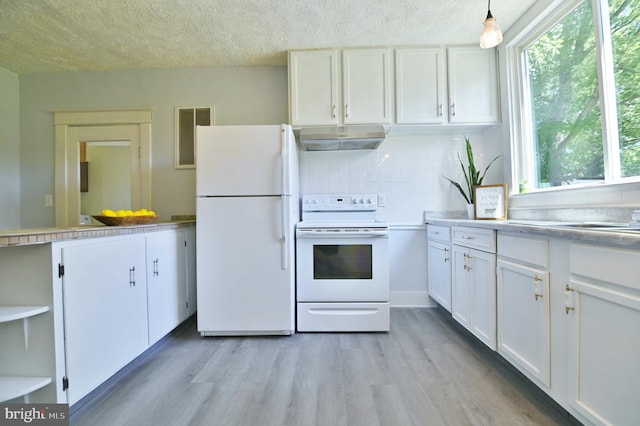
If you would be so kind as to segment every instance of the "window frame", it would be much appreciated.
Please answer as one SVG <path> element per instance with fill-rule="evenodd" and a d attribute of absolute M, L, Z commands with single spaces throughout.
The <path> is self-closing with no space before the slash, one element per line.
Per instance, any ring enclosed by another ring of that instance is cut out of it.
<path fill-rule="evenodd" d="M 199 109 L 209 109 L 209 118 L 210 126 L 215 125 L 214 118 L 215 118 L 214 109 L 214 105 L 203 105 L 199 106 L 175 106 L 175 119 L 174 123 L 175 131 L 175 146 L 174 165 L 175 169 L 194 169 L 196 161 L 195 144 L 195 131 L 197 114 L 194 112 Z M 182 141 L 180 135 L 180 112 L 183 110 L 194 110 L 193 116 L 194 138 L 193 144 L 194 146 L 194 151 L 193 156 L 194 162 L 191 164 L 181 162 L 181 145 Z"/>
<path fill-rule="evenodd" d="M 640 176 L 621 178 L 620 153 L 618 134 L 618 122 L 613 53 L 611 45 L 610 25 L 608 11 L 608 0 L 551 0 L 534 13 L 533 17 L 525 16 L 526 23 L 514 26 L 516 34 L 509 34 L 509 38 L 498 51 L 505 56 L 506 98 L 508 106 L 508 130 L 505 134 L 509 141 L 508 148 L 511 154 L 510 168 L 506 169 L 510 183 L 511 195 L 537 194 L 552 191 L 565 191 L 593 187 L 601 187 L 640 182 Z M 529 80 L 523 53 L 530 46 L 584 1 L 591 5 L 593 15 L 597 62 L 598 84 L 600 99 L 604 170 L 604 181 L 559 186 L 547 188 L 530 188 L 526 194 L 517 194 L 521 181 L 535 179 L 535 162 L 533 146 L 534 142 Z"/>

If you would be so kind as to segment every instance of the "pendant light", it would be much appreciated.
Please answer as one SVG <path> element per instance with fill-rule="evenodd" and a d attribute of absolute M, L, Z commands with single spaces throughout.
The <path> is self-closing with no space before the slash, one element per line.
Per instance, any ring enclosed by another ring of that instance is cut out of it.
<path fill-rule="evenodd" d="M 484 27 L 480 37 L 480 48 L 491 48 L 496 46 L 500 44 L 503 40 L 503 35 L 501 30 L 495 19 L 491 13 L 490 8 L 490 0 L 488 0 L 488 11 L 487 16 L 484 22 Z"/>

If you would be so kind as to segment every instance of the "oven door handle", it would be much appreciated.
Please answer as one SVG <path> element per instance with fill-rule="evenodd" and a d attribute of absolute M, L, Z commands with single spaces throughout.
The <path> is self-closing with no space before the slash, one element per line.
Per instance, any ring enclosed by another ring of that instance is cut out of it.
<path fill-rule="evenodd" d="M 346 238 L 365 238 L 388 237 L 388 230 L 364 231 L 353 232 L 345 231 L 321 231 L 321 232 L 310 230 L 301 230 L 299 229 L 297 233 L 297 238 L 333 238 L 337 237 Z"/>

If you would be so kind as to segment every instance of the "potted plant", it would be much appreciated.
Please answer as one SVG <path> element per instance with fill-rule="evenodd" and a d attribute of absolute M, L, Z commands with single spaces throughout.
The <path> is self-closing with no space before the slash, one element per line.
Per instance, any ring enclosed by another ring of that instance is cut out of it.
<path fill-rule="evenodd" d="M 469 139 L 465 136 L 467 159 L 468 164 L 466 168 L 458 153 L 458 159 L 465 178 L 464 187 L 459 183 L 443 175 L 443 177 L 452 183 L 460 192 L 467 203 L 468 214 L 469 218 L 473 218 L 474 207 L 474 187 L 482 185 L 486 173 L 490 167 L 500 156 L 496 156 L 487 166 L 481 174 L 479 170 L 475 166 L 471 143 Z"/>

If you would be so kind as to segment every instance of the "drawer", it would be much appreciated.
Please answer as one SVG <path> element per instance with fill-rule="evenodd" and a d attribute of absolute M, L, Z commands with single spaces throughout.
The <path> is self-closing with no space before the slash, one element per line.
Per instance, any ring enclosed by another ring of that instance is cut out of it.
<path fill-rule="evenodd" d="M 427 225 L 427 236 L 429 240 L 434 240 L 443 242 L 447 242 L 447 243 L 451 241 L 451 228 L 447 226 L 433 225 Z"/>
<path fill-rule="evenodd" d="M 505 233 L 499 232 L 497 238 L 497 251 L 499 257 L 515 260 L 519 262 L 542 267 L 546 269 L 549 267 L 549 243 L 547 239 Z"/>
<path fill-rule="evenodd" d="M 476 249 L 492 253 L 496 253 L 496 242 L 495 231 L 492 229 L 478 228 L 459 226 L 454 226 L 452 229 L 452 242 L 458 245 Z"/>
<path fill-rule="evenodd" d="M 640 283 L 638 279 L 638 266 L 640 263 L 640 251 L 584 244 L 575 243 L 570 246 L 570 270 L 571 274 L 588 278 L 595 280 L 629 288 L 640 292 Z"/>

